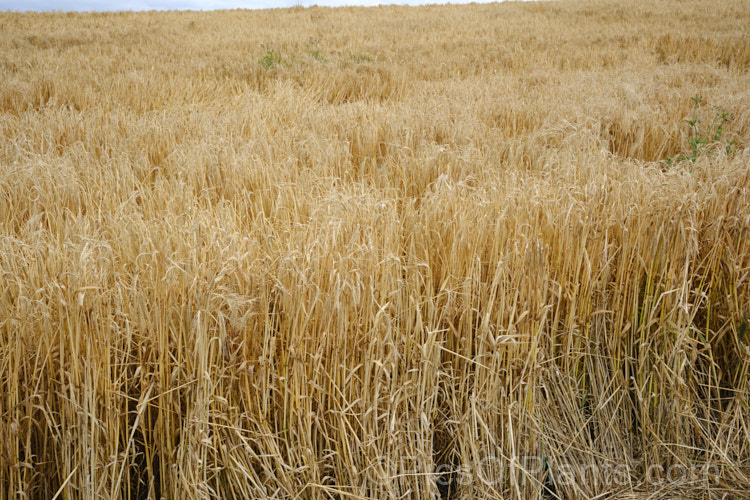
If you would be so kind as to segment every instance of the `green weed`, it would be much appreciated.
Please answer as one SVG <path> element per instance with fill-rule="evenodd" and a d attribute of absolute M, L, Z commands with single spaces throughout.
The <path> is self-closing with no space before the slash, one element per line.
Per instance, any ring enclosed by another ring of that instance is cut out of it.
<path fill-rule="evenodd" d="M 725 132 L 724 127 L 729 121 L 729 113 L 721 107 L 716 107 L 714 116 L 708 127 L 704 128 L 701 127 L 702 120 L 699 118 L 698 111 L 699 106 L 703 101 L 703 97 L 699 95 L 692 97 L 693 107 L 689 118 L 685 120 L 688 124 L 690 128 L 688 139 L 688 143 L 690 147 L 690 152 L 666 160 L 667 165 L 671 167 L 676 164 L 684 162 L 694 163 L 700 157 L 705 154 L 709 156 L 713 154 L 717 148 L 721 148 L 728 155 L 734 152 L 735 141 L 721 142 Z"/>
<path fill-rule="evenodd" d="M 265 55 L 259 59 L 259 65 L 266 69 L 271 69 L 280 65 L 283 63 L 283 59 L 281 53 L 277 51 L 270 45 L 262 45 L 262 47 L 265 51 Z"/>
<path fill-rule="evenodd" d="M 327 60 L 320 50 L 320 39 L 310 37 L 306 45 L 307 52 L 312 58 L 321 62 L 326 62 Z"/>
<path fill-rule="evenodd" d="M 351 53 L 350 52 L 349 57 L 353 62 L 357 63 L 370 62 L 374 59 L 370 55 L 363 53 Z"/>

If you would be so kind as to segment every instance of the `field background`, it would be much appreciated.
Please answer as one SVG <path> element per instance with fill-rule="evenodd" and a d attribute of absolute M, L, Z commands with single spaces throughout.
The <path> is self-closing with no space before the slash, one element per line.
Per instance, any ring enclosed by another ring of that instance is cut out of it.
<path fill-rule="evenodd" d="M 0 13 L 0 497 L 5 498 L 501 498 L 750 498 L 750 467 L 750 35 L 749 1 L 573 1 L 454 6 L 292 9 L 265 11 L 65 14 Z M 653 468 L 677 470 L 669 482 Z M 566 466 L 576 481 L 562 481 Z"/>

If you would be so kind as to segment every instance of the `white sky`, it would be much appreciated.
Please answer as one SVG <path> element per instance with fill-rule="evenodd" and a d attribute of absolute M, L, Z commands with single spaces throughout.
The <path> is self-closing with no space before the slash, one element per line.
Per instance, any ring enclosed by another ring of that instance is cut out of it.
<path fill-rule="evenodd" d="M 308 6 L 316 4 L 322 6 L 337 6 L 352 5 L 375 6 L 381 4 L 402 4 L 415 5 L 431 3 L 450 3 L 455 4 L 476 2 L 481 3 L 486 3 L 494 0 L 0 0 L 0 11 L 10 10 L 15 11 L 50 11 L 54 10 L 73 11 L 88 11 L 141 10 L 206 10 L 242 8 L 247 9 L 270 8 L 283 8 L 297 5 Z"/>

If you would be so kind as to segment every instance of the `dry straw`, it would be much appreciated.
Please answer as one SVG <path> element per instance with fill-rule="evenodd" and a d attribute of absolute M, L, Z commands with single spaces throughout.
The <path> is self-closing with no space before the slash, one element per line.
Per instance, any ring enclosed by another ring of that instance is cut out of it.
<path fill-rule="evenodd" d="M 201 13 L 0 14 L 0 498 L 747 498 L 750 481 L 750 287 L 750 53 L 748 1 L 573 1 L 456 6 L 306 9 Z M 701 96 L 696 133 L 687 125 L 695 96 Z M 719 108 L 728 119 L 717 137 L 711 122 Z M 688 157 L 695 138 L 706 140 L 698 156 Z"/>

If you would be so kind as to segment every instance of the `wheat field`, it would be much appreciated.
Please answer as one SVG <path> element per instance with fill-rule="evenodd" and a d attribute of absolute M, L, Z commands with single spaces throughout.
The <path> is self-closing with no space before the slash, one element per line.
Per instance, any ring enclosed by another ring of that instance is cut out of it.
<path fill-rule="evenodd" d="M 286 9 L 258 11 L 106 13 L 0 13 L 0 498 L 584 499 L 601 498 L 750 499 L 750 1 L 634 1 L 575 0 L 451 6 Z"/>

